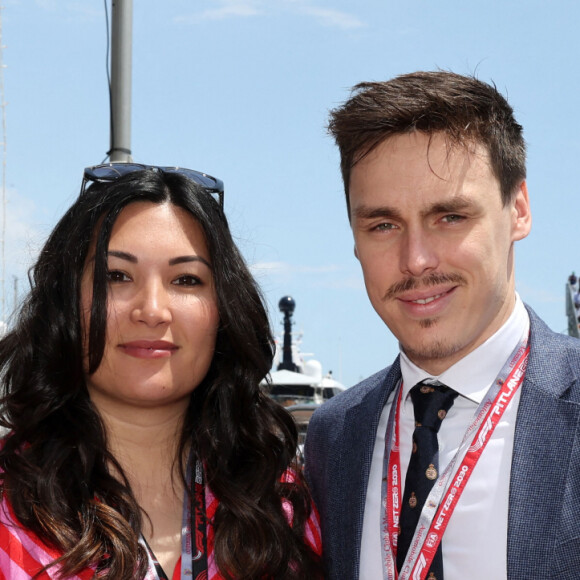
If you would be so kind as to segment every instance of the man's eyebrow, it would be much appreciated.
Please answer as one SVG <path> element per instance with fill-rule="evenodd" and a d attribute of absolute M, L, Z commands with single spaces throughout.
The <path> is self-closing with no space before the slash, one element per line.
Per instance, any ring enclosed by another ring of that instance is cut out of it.
<path fill-rule="evenodd" d="M 469 197 L 463 195 L 459 195 L 451 199 L 435 203 L 420 211 L 423 218 L 431 215 L 443 213 L 450 213 L 463 211 L 477 207 L 477 204 Z M 387 206 L 379 206 L 377 207 L 362 205 L 353 210 L 353 217 L 361 220 L 382 218 L 384 219 L 403 220 L 402 213 L 397 209 Z"/>
<path fill-rule="evenodd" d="M 401 213 L 396 209 L 386 206 L 374 207 L 362 205 L 355 208 L 353 212 L 353 217 L 360 219 L 374 219 L 378 218 L 397 219 L 401 219 Z"/>
<path fill-rule="evenodd" d="M 472 199 L 464 196 L 456 196 L 456 197 L 442 202 L 438 202 L 434 204 L 426 210 L 422 212 L 425 215 L 443 213 L 448 213 L 464 211 L 464 210 L 476 207 L 477 205 Z"/>
<path fill-rule="evenodd" d="M 200 262 L 204 264 L 211 269 L 211 264 L 204 258 L 200 256 L 196 255 L 186 255 L 184 256 L 179 256 L 171 259 L 167 262 L 171 266 L 180 264 L 184 263 L 195 262 Z M 134 255 L 130 253 L 121 251 L 113 250 L 109 250 L 107 253 L 108 256 L 111 256 L 136 264 L 138 263 L 138 258 Z"/>

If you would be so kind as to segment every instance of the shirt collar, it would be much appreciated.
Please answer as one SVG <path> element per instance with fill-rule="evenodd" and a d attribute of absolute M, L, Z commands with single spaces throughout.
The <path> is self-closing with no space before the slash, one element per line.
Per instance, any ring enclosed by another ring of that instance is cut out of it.
<path fill-rule="evenodd" d="M 496 378 L 508 358 L 522 339 L 529 331 L 529 316 L 517 292 L 514 308 L 509 318 L 498 331 L 478 347 L 438 376 L 431 375 L 416 365 L 401 351 L 401 369 L 403 380 L 403 399 L 407 396 L 411 388 L 418 383 L 428 378 L 436 379 L 455 390 L 461 395 L 478 404 L 482 401 L 487 391 Z"/>

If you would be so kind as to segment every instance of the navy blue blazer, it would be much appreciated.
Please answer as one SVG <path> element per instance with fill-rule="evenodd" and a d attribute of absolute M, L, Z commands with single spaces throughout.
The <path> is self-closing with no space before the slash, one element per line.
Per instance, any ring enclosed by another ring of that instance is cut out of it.
<path fill-rule="evenodd" d="M 513 580 L 557 578 L 561 580 L 579 580 L 580 573 L 580 340 L 552 332 L 529 308 L 530 318 L 530 355 L 517 415 L 511 473 L 508 518 L 507 578 Z M 362 529 L 366 493 L 376 432 L 381 412 L 389 396 L 401 377 L 399 358 L 392 365 L 325 403 L 314 415 L 309 426 L 305 449 L 306 475 L 321 517 L 323 549 L 328 580 L 354 580 L 359 578 Z"/>

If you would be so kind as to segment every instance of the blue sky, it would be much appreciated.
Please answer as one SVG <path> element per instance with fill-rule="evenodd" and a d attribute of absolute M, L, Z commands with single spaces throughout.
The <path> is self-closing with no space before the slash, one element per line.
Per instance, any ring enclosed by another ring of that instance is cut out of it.
<path fill-rule="evenodd" d="M 565 330 L 564 283 L 571 270 L 580 271 L 576 240 L 580 213 L 578 198 L 580 59 L 580 6 L 575 0 L 469 2 L 454 0 L 392 2 L 385 0 L 163 0 L 134 0 L 132 151 L 135 161 L 163 165 L 179 165 L 215 174 L 226 183 L 226 209 L 235 237 L 264 291 L 276 333 L 281 331 L 278 300 L 288 293 L 296 299 L 295 330 L 305 332 L 302 345 L 348 386 L 392 362 L 398 345 L 369 305 L 348 226 L 335 146 L 324 130 L 328 111 L 348 97 L 350 86 L 364 80 L 383 80 L 405 72 L 443 68 L 493 81 L 509 99 L 524 130 L 529 149 L 528 178 L 534 221 L 531 237 L 516 245 L 516 283 L 520 294 L 556 332 Z M 77 194 L 84 166 L 101 163 L 109 146 L 108 101 L 105 70 L 106 33 L 103 0 L 2 0 L 2 32 L 6 126 L 6 164 L 7 206 L 5 310 L 12 309 L 14 276 L 24 291 L 26 270 L 49 231 Z"/>

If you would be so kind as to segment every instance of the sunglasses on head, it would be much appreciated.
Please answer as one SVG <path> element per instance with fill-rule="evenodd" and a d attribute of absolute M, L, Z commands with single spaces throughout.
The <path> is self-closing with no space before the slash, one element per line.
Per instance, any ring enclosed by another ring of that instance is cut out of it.
<path fill-rule="evenodd" d="M 223 181 L 205 173 L 181 167 L 163 167 L 127 162 L 119 162 L 98 165 L 85 168 L 81 190 L 81 197 L 85 192 L 87 183 L 92 182 L 112 182 L 119 178 L 135 172 L 146 170 L 150 170 L 163 173 L 176 173 L 181 175 L 200 185 L 217 200 L 223 210 L 224 194 L 224 186 Z"/>

